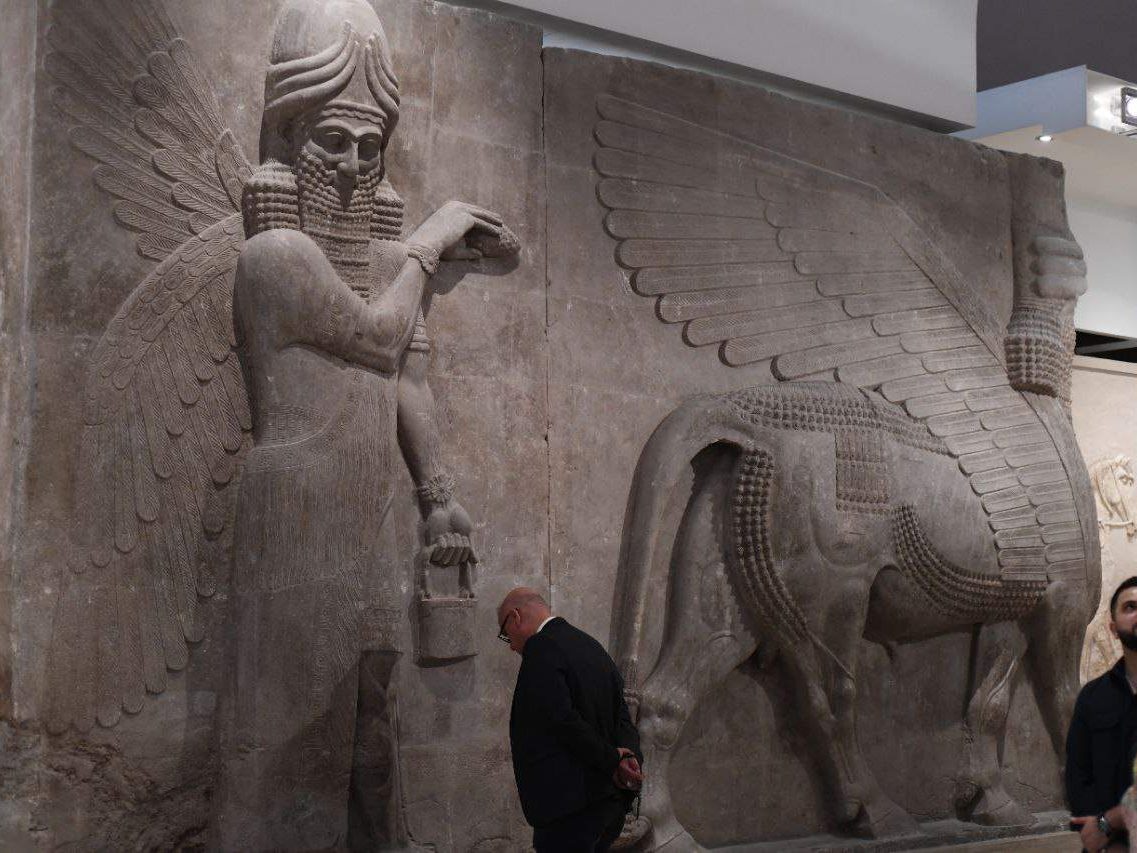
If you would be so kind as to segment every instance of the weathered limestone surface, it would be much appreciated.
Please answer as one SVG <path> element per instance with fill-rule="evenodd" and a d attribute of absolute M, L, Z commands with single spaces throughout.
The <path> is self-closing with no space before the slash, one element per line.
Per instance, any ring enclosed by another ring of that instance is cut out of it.
<path fill-rule="evenodd" d="M 49 91 L 58 84 L 35 61 L 34 49 L 48 50 L 47 29 L 85 4 L 63 2 L 26 10 L 27 25 L 39 31 L 3 57 L 22 64 L 30 87 L 34 67 L 35 101 L 15 85 L 6 88 L 15 109 L 35 112 L 5 124 L 29 131 L 30 146 L 6 133 L 6 191 L 5 264 L 23 257 L 22 240 L 31 241 L 26 318 L 21 326 L 21 268 L 5 269 L 5 356 L 14 352 L 13 335 L 23 335 L 35 373 L 25 381 L 16 370 L 4 371 L 15 391 L 3 414 L 19 422 L 21 397 L 35 391 L 28 444 L 6 472 L 28 471 L 13 489 L 20 503 L 4 519 L 17 518 L 11 576 L 5 559 L 4 614 L 12 613 L 15 652 L 0 654 L 0 672 L 12 668 L 14 710 L 4 714 L 21 726 L 4 758 L 20 761 L 13 817 L 3 827 L 25 846 L 75 843 L 86 848 L 121 849 L 205 842 L 216 763 L 217 718 L 223 686 L 228 580 L 202 606 L 204 640 L 194 645 L 186 671 L 169 674 L 168 688 L 113 728 L 69 734 L 49 745 L 32 733 L 44 713 L 46 654 L 71 517 L 92 496 L 75 491 L 86 359 L 121 303 L 155 265 L 136 252 L 134 235 L 114 222 L 108 197 L 92 181 L 93 162 L 67 143 L 73 122 L 53 107 Z M 388 176 L 406 202 L 407 233 L 451 197 L 499 212 L 524 247 L 519 258 L 442 265 L 428 314 L 431 383 L 437 403 L 441 455 L 475 524 L 479 601 L 496 602 L 513 585 L 547 583 L 544 315 L 544 218 L 539 32 L 489 15 L 426 3 L 375 3 L 388 35 L 402 95 L 400 123 L 387 153 Z M 399 535 L 396 586 L 406 600 L 398 668 L 400 758 L 407 827 L 416 841 L 447 849 L 500 850 L 520 825 L 503 728 L 515 664 L 495 640 L 494 604 L 477 608 L 476 655 L 446 666 L 417 666 L 412 621 L 418 512 L 410 478 L 400 462 L 393 513 Z M 264 75 L 278 2 L 215 3 L 168 9 L 214 89 L 222 117 L 246 157 L 256 163 Z M 18 189 L 32 157 L 30 226 L 18 227 L 30 204 Z M 514 452 L 495 454 L 507 434 Z M 5 39 L 21 40 L 18 28 L 5 27 Z"/>
<path fill-rule="evenodd" d="M 683 202 L 686 187 L 709 187 L 737 166 L 713 153 L 754 145 L 875 186 L 937 244 L 964 282 L 955 305 L 998 360 L 1012 298 L 1012 188 L 1007 162 L 997 152 L 789 100 L 737 84 L 631 61 L 546 50 L 545 74 L 549 207 L 550 436 L 553 478 L 552 572 L 571 618 L 601 634 L 608 626 L 605 605 L 618 576 L 594 571 L 621 561 L 617 531 L 605 536 L 575 509 L 584 500 L 614 517 L 624 516 L 633 457 L 662 417 L 694 396 L 772 382 L 770 362 L 724 368 L 716 346 L 688 347 L 695 328 L 659 323 L 668 306 L 635 293 L 636 279 L 653 262 L 636 260 L 613 266 L 615 252 L 664 253 L 659 245 L 623 243 L 618 250 L 612 237 L 695 237 L 655 223 L 642 232 L 605 234 L 604 217 L 645 202 L 608 201 L 598 170 L 610 178 L 637 177 L 666 185 L 681 207 L 639 207 L 719 213 L 704 202 Z M 799 725 L 810 715 L 774 669 L 764 670 L 746 661 L 699 700 L 670 759 L 671 796 L 678 824 L 705 846 L 796 835 L 834 825 L 835 793 L 818 781 L 825 774 L 807 758 L 820 737 Z M 969 699 L 970 632 L 964 628 L 921 643 L 860 644 L 856 724 L 860 747 L 885 796 L 919 820 L 954 815 L 963 734 L 959 716 Z M 705 668 L 715 666 L 756 627 L 738 607 L 715 537 L 699 533 L 715 511 L 692 503 L 684 528 L 693 556 L 673 558 L 673 580 L 687 560 L 695 577 L 686 588 L 665 593 L 669 547 L 693 488 L 688 467 L 674 482 L 648 466 L 649 447 L 640 463 L 654 491 L 672 489 L 657 529 L 663 532 L 649 586 L 623 595 L 647 598 L 643 646 L 658 650 L 661 630 L 683 633 L 683 614 L 699 610 L 706 625 L 718 626 L 721 651 L 704 654 L 692 639 L 677 659 L 700 658 L 644 694 L 662 704 L 666 732 Z M 1005 789 L 1026 811 L 1043 811 L 1061 803 L 1057 761 L 1029 689 L 1023 686 L 1011 701 L 1003 766 Z M 920 515 L 938 542 L 969 548 L 962 531 L 987 528 L 976 499 L 935 491 L 958 474 L 945 469 L 920 486 L 934 510 Z M 826 587 L 847 583 L 836 564 L 799 590 L 818 607 L 832 607 L 817 623 L 828 625 L 861 619 L 855 598 L 818 597 Z M 783 518 L 772 526 L 775 555 L 805 548 L 801 521 Z M 824 445 L 791 463 L 807 470 L 824 470 Z M 993 557 L 973 552 L 960 562 L 999 575 Z M 620 149 L 664 158 L 662 167 L 624 160 Z M 631 536 L 624 559 L 634 562 L 650 540 Z M 627 128 L 638 120 L 651 125 L 642 149 Z M 634 663 L 642 686 L 653 668 L 650 651 Z M 793 176 L 810 189 L 825 189 L 828 179 Z M 611 345 L 581 348 L 580 339 L 598 335 Z M 1067 436 L 1060 443 L 1077 471 L 1076 450 Z M 635 197 L 639 191 L 610 186 L 611 198 Z M 621 619 L 611 621 L 613 645 L 620 647 Z M 729 144 L 704 132 L 726 132 L 744 145 Z M 937 620 L 935 606 L 927 605 L 916 619 Z M 636 119 L 638 105 L 657 111 L 654 117 Z M 1004 644 L 999 639 L 980 652 L 981 660 Z M 1080 513 L 1093 515 L 1084 495 L 1077 499 Z M 753 309 L 764 306 L 757 287 L 750 297 Z M 1045 190 L 1026 207 L 1047 206 Z M 668 147 L 668 133 L 691 144 Z M 1064 215 L 1055 215 L 1056 234 L 1065 230 Z"/>
<path fill-rule="evenodd" d="M 444 263 L 432 280 L 426 321 L 440 455 L 471 518 L 476 552 L 474 654 L 445 661 L 418 658 L 418 552 L 425 534 L 412 476 L 393 453 L 392 544 L 383 554 L 385 588 L 399 603 L 387 647 L 401 653 L 372 659 L 375 697 L 387 691 L 385 667 L 394 663 L 400 821 L 413 842 L 442 851 L 525 851 L 529 840 L 513 790 L 506 722 L 517 661 L 495 640 L 494 605 L 514 585 L 549 586 L 555 610 L 615 649 L 621 641 L 614 609 L 635 463 L 659 421 L 691 397 L 774 384 L 770 357 L 737 367 L 724 364 L 715 345 L 692 347 L 632 285 L 636 256 L 675 248 L 621 245 L 604 219 L 621 205 L 597 190 L 601 179 L 628 177 L 610 126 L 635 122 L 601 112 L 608 95 L 838 175 L 805 180 L 816 190 L 848 179 L 878 188 L 958 273 L 955 304 L 972 332 L 1001 352 L 1026 243 L 1012 232 L 1012 220 L 1052 221 L 1057 177 L 1018 211 L 1006 158 L 971 144 L 792 100 L 724 80 L 633 61 L 541 48 L 539 31 L 486 13 L 416 0 L 372 0 L 388 39 L 400 96 L 398 124 L 386 152 L 387 177 L 404 202 L 404 237 L 452 198 L 494 210 L 517 236 L 519 256 Z M 0 201 L 0 435 L 0 848 L 146 849 L 216 844 L 217 811 L 229 800 L 217 788 L 227 699 L 249 685 L 230 685 L 234 579 L 222 570 L 214 594 L 198 600 L 202 641 L 191 643 L 188 664 L 112 726 L 48 736 L 43 730 L 52 671 L 48 656 L 74 520 L 98 511 L 107 491 L 86 489 L 79 474 L 86 374 L 108 324 L 155 265 L 111 214 L 111 200 L 93 181 L 94 161 L 76 149 L 75 119 L 58 110 L 47 55 L 61 48 L 49 36 L 90 4 L 77 0 L 45 0 L 19 9 L 0 33 L 3 197 Z M 677 824 L 706 847 L 847 829 L 833 815 L 837 798 L 813 760 L 818 744 L 800 727 L 805 713 L 779 668 L 748 659 L 696 703 L 669 761 Z M 971 631 L 957 624 L 935 639 L 881 644 L 857 638 L 856 739 L 883 793 L 916 820 L 954 816 L 971 656 L 990 662 L 1011 642 L 998 635 L 973 652 Z M 688 513 L 695 478 L 688 467 L 666 496 L 652 582 L 645 591 L 645 648 L 659 649 L 668 611 L 690 605 L 705 624 L 722 623 L 740 637 L 755 627 L 728 581 L 714 501 L 706 496 Z M 217 99 L 221 121 L 255 169 L 272 26 L 283 0 L 214 0 L 166 5 Z M 1001 766 L 1005 791 L 1028 813 L 1060 807 L 1057 761 L 1030 689 L 1014 674 L 1008 725 Z M 949 459 L 916 491 L 939 510 L 921 518 L 937 541 L 986 518 L 964 498 L 938 498 L 937 483 L 960 475 Z M 695 586 L 668 590 L 669 546 L 687 512 L 692 548 Z M 999 577 L 995 554 L 962 541 L 955 557 Z M 804 473 L 820 471 L 824 440 L 800 456 Z M 825 615 L 831 625 L 854 618 L 838 602 Z M 101 654 L 98 636 L 63 646 Z M 1091 497 L 1085 488 L 1073 498 L 1082 516 Z M 791 546 L 798 531 L 787 522 L 778 534 Z M 876 833 L 908 826 L 899 820 L 875 826 Z M 700 462 L 725 469 L 725 455 Z M 301 638 L 322 626 L 297 624 Z M 745 214 L 727 230 L 749 227 Z"/>
<path fill-rule="evenodd" d="M 6 191 L 0 194 L 0 650 L 0 778 L 0 847 L 13 848 L 27 841 L 26 828 L 35 791 L 35 767 L 26 750 L 25 727 L 10 724 L 17 718 L 13 700 L 13 686 L 17 668 L 14 655 L 17 642 L 14 620 L 23 591 L 17 582 L 13 540 L 23 518 L 22 479 L 27 433 L 26 417 L 30 388 L 26 342 L 28 219 L 32 203 L 29 184 L 34 80 L 36 49 L 34 8 L 26 3 L 6 11 L 6 23 L 0 34 L 0 74 L 6 82 L 0 94 L 0 178 Z"/>

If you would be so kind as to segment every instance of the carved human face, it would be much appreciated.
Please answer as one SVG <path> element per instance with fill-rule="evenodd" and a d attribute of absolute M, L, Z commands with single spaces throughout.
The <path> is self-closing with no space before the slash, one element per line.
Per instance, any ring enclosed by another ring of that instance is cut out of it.
<path fill-rule="evenodd" d="M 1122 643 L 1128 649 L 1137 651 L 1137 587 L 1131 587 L 1121 591 L 1111 616 L 1111 631 Z"/>
<path fill-rule="evenodd" d="M 303 146 L 304 152 L 318 159 L 329 172 L 334 174 L 333 181 L 344 209 L 348 208 L 355 189 L 360 180 L 378 171 L 381 176 L 383 165 L 383 130 L 375 123 L 362 118 L 334 114 L 321 116 L 309 130 Z"/>

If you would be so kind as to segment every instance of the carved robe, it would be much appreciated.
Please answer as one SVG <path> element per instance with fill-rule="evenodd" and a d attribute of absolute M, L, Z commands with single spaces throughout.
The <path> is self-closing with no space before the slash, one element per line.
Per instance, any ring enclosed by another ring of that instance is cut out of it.
<path fill-rule="evenodd" d="M 234 310 L 244 337 L 242 359 L 252 400 L 255 446 L 248 455 L 240 488 L 234 550 L 234 701 L 225 723 L 223 781 L 229 813 L 221 817 L 221 844 L 279 848 L 334 848 L 344 844 L 356 734 L 361 652 L 367 647 L 397 651 L 396 628 L 402 608 L 392 521 L 393 476 L 396 464 L 397 373 L 384 373 L 352 361 L 351 340 L 362 305 L 393 280 L 407 257 L 403 245 L 387 241 L 374 243 L 370 273 L 355 278 L 377 283 L 358 293 L 341 280 L 288 288 L 243 288 L 239 279 Z M 420 316 L 411 349 L 427 347 Z M 388 777 L 394 768 L 389 748 L 384 750 Z"/>

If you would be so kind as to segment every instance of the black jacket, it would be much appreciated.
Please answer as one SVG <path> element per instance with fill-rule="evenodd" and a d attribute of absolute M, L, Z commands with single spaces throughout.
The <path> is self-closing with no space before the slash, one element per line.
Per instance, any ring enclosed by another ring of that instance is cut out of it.
<path fill-rule="evenodd" d="M 1066 788 L 1068 804 L 1074 816 L 1099 815 L 1117 805 L 1132 781 L 1132 770 L 1137 741 L 1137 702 L 1128 683 L 1122 658 L 1108 673 L 1084 685 L 1078 696 L 1066 745 Z"/>
<path fill-rule="evenodd" d="M 621 795 L 611 779 L 618 763 L 617 746 L 632 749 L 642 763 L 638 734 L 632 722 L 623 696 L 623 683 L 615 664 L 599 642 L 560 618 L 554 618 L 525 643 L 511 709 L 510 738 L 514 771 L 524 815 L 531 826 L 540 827 L 604 799 Z"/>

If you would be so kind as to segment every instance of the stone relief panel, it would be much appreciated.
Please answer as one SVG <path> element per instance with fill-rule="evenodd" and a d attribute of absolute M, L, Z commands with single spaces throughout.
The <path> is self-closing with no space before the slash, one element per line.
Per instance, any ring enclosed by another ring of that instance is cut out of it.
<path fill-rule="evenodd" d="M 38 409 L 32 417 L 26 516 L 45 522 L 23 527 L 17 542 L 22 657 L 16 659 L 18 720 L 44 721 L 52 738 L 17 737 L 21 752 L 48 769 L 29 791 L 25 829 L 45 842 L 117 847 L 205 841 L 220 847 L 334 844 L 351 823 L 354 845 L 414 840 L 448 850 L 469 840 L 500 846 L 518 824 L 497 723 L 506 704 L 499 691 L 482 689 L 474 658 L 494 637 L 493 613 L 475 605 L 543 572 L 544 485 L 518 510 L 503 501 L 501 481 L 524 481 L 524 466 L 505 461 L 492 473 L 464 473 L 491 449 L 477 434 L 513 432 L 530 459 L 543 448 L 542 378 L 535 350 L 543 325 L 541 209 L 539 35 L 528 27 L 423 3 L 291 2 L 170 8 L 162 1 L 55 4 L 41 14 L 43 71 L 37 78 L 37 155 L 35 225 L 30 330 L 38 358 Z M 455 796 L 468 766 L 502 782 L 472 805 Z M 512 111 L 491 128 L 481 122 L 482 108 L 509 103 Z M 479 361 L 486 336 L 512 341 L 512 349 Z M 481 586 L 473 555 L 501 573 Z M 494 659 L 485 668 L 495 681 L 510 662 Z M 448 349 L 464 336 L 475 340 L 470 354 Z M 393 186 L 402 179 L 414 195 L 405 202 Z M 453 42 L 477 44 L 455 61 Z"/>
<path fill-rule="evenodd" d="M 1006 824 L 1059 803 L 1055 758 L 1034 697 L 1015 688 L 1028 643 L 1013 624 L 973 633 L 971 623 L 1033 612 L 1096 566 L 1089 481 L 1077 486 L 1065 415 L 1068 304 L 1079 273 L 1051 174 L 1017 176 L 1002 156 L 969 144 L 788 100 L 738 83 L 622 60 L 540 49 L 540 33 L 481 12 L 410 0 L 170 3 L 60 0 L 38 13 L 26 314 L 17 314 L 30 371 L 11 575 L 13 634 L 11 716 L 0 727 L 17 794 L 16 837 L 46 847 L 236 846 L 290 827 L 289 843 L 322 844 L 343 821 L 347 789 L 366 792 L 349 819 L 354 845 L 401 843 L 443 850 L 527 850 L 528 837 L 513 793 L 505 725 L 516 662 L 499 650 L 489 601 L 518 584 L 549 585 L 557 610 L 619 651 L 656 752 L 641 830 L 710 845 L 838 828 L 886 836 L 948 814 Z M 666 491 L 650 494 L 653 548 L 620 550 L 637 458 L 663 419 L 683 452 L 657 441 L 653 457 L 674 475 Z M 416 230 L 455 197 L 489 211 L 434 274 L 418 319 L 413 280 L 442 260 Z M 400 391 L 431 394 L 436 451 L 408 451 Z M 847 603 L 866 600 L 863 568 L 884 552 L 896 557 L 883 607 L 863 626 Z M 314 820 L 272 820 L 302 799 Z M 273 39 L 280 13 L 297 16 Z"/>
<path fill-rule="evenodd" d="M 920 171 L 920 192 L 903 185 L 911 173 L 871 122 L 834 123 L 795 103 L 645 64 L 546 52 L 550 189 L 570 197 L 572 182 L 593 177 L 595 203 L 573 194 L 612 239 L 617 269 L 569 268 L 551 245 L 551 324 L 559 342 L 593 324 L 621 343 L 627 378 L 613 376 L 586 356 L 553 377 L 553 472 L 583 455 L 569 425 L 621 404 L 666 414 L 639 456 L 624 517 L 623 544 L 581 541 L 572 528 L 554 524 L 554 563 L 619 561 L 611 635 L 656 770 L 644 792 L 645 850 L 800 836 L 802 828 L 779 823 L 768 780 L 810 778 L 784 806 L 816 826 L 884 838 L 919 832 L 912 816 L 957 815 L 982 824 L 1030 825 L 1028 810 L 1056 806 L 1061 795 L 1055 768 L 1077 682 L 1076 652 L 1100 566 L 1088 480 L 1069 421 L 1073 302 L 1084 288 L 1084 263 L 1066 225 L 1060 176 L 1040 161 L 1013 160 L 939 140 Z M 1025 730 L 1048 764 L 1046 793 L 1001 777 L 1000 753 L 1024 658 L 1040 704 Z M 918 678 L 882 691 L 876 679 L 894 677 L 919 656 L 963 695 L 916 713 L 910 736 L 884 722 L 921 691 Z M 975 177 L 989 168 L 999 176 L 968 200 L 929 211 L 925 194 L 942 201 L 957 173 Z M 956 768 L 935 781 L 923 779 L 896 742 L 917 741 L 944 738 L 915 748 Z M 748 721 L 762 748 L 739 770 L 742 733 L 731 700 L 755 704 Z M 727 788 L 709 792 L 708 750 L 728 755 Z M 1002 246 L 957 244 L 993 215 Z M 861 749 L 880 725 L 890 732 L 886 754 Z M 638 421 L 620 428 L 619 444 L 652 431 Z M 941 157 L 960 158 L 943 174 L 926 163 Z M 699 762 L 685 759 L 685 741 L 698 744 Z M 601 249 L 595 237 L 575 257 Z M 801 756 L 787 762 L 781 741 Z"/>
<path fill-rule="evenodd" d="M 1137 530 L 1132 513 L 1134 494 L 1133 442 L 1129 440 L 1129 418 L 1135 414 L 1131 396 L 1137 389 L 1137 376 L 1127 364 L 1078 356 L 1073 376 L 1073 412 L 1078 440 L 1087 459 L 1097 507 L 1102 564 L 1102 584 L 1099 604 L 1086 632 L 1081 659 L 1081 680 L 1087 681 L 1102 674 L 1116 662 L 1122 651 L 1120 643 L 1109 631 L 1108 600 L 1119 583 L 1137 572 Z"/>

